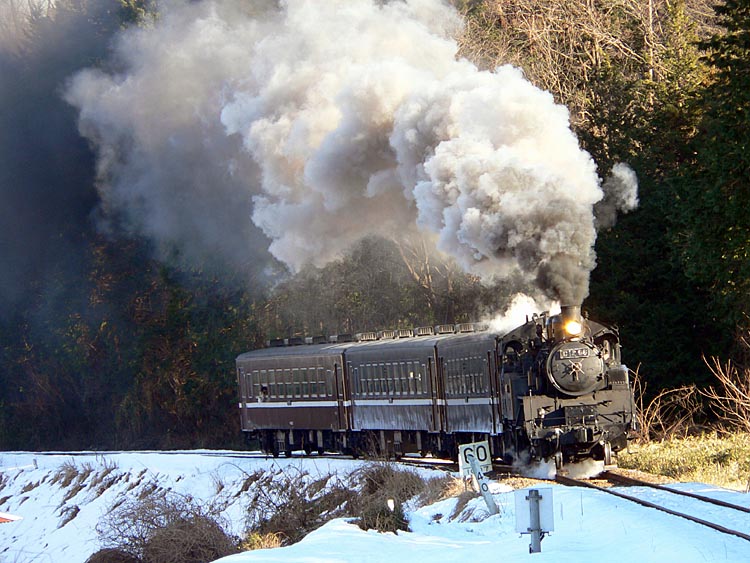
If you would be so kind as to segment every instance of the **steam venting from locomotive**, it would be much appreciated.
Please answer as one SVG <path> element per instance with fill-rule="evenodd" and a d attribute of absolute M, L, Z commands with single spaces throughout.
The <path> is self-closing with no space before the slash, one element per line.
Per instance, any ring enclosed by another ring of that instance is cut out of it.
<path fill-rule="evenodd" d="M 308 262 L 320 265 L 338 256 L 356 240 L 371 233 L 397 238 L 417 232 L 429 235 L 439 249 L 455 258 L 466 270 L 489 279 L 521 274 L 547 298 L 579 305 L 587 294 L 597 228 L 611 226 L 617 213 L 637 206 L 635 174 L 623 164 L 614 168 L 612 179 L 602 183 L 591 156 L 581 149 L 570 128 L 567 110 L 525 79 L 521 70 L 504 65 L 488 73 L 457 57 L 461 20 L 452 8 L 437 0 L 378 2 L 374 0 L 251 2 L 219 0 L 211 2 L 166 2 L 152 27 L 124 31 L 115 47 L 111 72 L 85 70 L 71 79 L 65 98 L 80 110 L 80 128 L 97 149 L 102 222 L 151 237 L 159 246 L 178 247 L 184 256 L 221 255 L 228 261 L 251 262 L 260 245 L 295 271 Z"/>

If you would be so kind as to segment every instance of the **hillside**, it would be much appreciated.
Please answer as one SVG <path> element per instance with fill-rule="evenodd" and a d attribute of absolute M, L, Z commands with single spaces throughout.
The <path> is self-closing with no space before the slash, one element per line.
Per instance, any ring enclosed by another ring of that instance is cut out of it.
<path fill-rule="evenodd" d="M 243 535 L 246 525 L 247 501 L 253 493 L 247 477 L 258 471 L 277 476 L 305 473 L 312 479 L 332 473 L 344 479 L 365 462 L 333 458 L 297 458 L 276 460 L 228 451 L 193 451 L 189 452 L 37 453 L 3 452 L 0 456 L 0 510 L 23 518 L 0 526 L 0 563 L 27 563 L 42 561 L 82 563 L 98 549 L 96 523 L 116 505 L 127 499 L 169 491 L 222 507 L 221 514 L 231 534 Z M 396 534 L 365 531 L 345 519 L 335 519 L 290 547 L 248 552 L 222 559 L 222 563 L 279 562 L 373 562 L 403 560 L 438 563 L 467 559 L 477 562 L 520 561 L 528 557 L 529 538 L 515 532 L 515 496 L 508 484 L 492 483 L 492 493 L 501 513 L 490 518 L 480 497 L 460 506 L 456 497 L 423 507 L 407 506 L 410 531 Z M 552 483 L 542 484 L 553 492 L 554 531 L 542 541 L 542 553 L 533 555 L 537 562 L 576 563 L 605 559 L 609 562 L 658 562 L 678 560 L 686 563 L 710 561 L 746 562 L 750 557 L 750 542 L 701 527 L 687 521 L 588 490 L 566 488 Z M 694 483 L 675 485 L 739 504 L 750 505 L 750 495 Z M 724 518 L 725 525 L 741 529 L 750 529 L 750 516 L 723 516 L 713 509 L 701 509 L 706 518 Z M 677 508 L 691 510 L 690 501 L 679 501 Z M 663 493 L 644 493 L 658 502 Z M 433 470 L 420 470 L 425 476 L 436 476 Z"/>

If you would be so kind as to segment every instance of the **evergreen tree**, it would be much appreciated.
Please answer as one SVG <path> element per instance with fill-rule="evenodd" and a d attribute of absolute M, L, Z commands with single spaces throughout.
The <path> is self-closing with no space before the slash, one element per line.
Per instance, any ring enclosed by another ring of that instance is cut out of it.
<path fill-rule="evenodd" d="M 682 203 L 677 196 L 678 180 L 683 167 L 690 164 L 692 158 L 690 140 L 696 133 L 701 114 L 695 99 L 707 75 L 696 44 L 698 37 L 695 23 L 686 15 L 684 2 L 676 2 L 670 7 L 669 18 L 663 23 L 664 35 L 654 63 L 659 72 L 646 72 L 641 79 L 629 82 L 627 127 L 616 136 L 609 135 L 610 151 L 628 160 L 638 174 L 640 205 L 636 211 L 620 219 L 614 229 L 599 234 L 597 245 L 598 265 L 592 276 L 591 295 L 587 305 L 596 316 L 620 324 L 625 347 L 624 356 L 631 368 L 640 367 L 640 372 L 649 382 L 652 391 L 692 382 L 700 382 L 710 377 L 700 357 L 726 350 L 727 341 L 717 329 L 717 314 L 711 310 L 707 292 L 685 274 L 679 251 L 673 240 L 674 226 L 671 210 Z M 622 98 L 620 94 L 603 96 L 605 100 Z M 617 127 L 602 126 L 612 131 Z"/>
<path fill-rule="evenodd" d="M 750 306 L 750 4 L 747 0 L 729 0 L 715 8 L 719 23 L 725 30 L 700 45 L 706 50 L 705 60 L 712 70 L 712 80 L 697 101 L 697 106 L 704 112 L 698 133 L 691 144 L 692 158 L 682 170 L 678 192 L 680 200 L 675 210 L 676 230 L 675 239 L 681 248 L 685 270 L 690 277 L 711 292 L 713 302 L 726 318 L 731 327 L 736 323 L 747 326 Z"/>

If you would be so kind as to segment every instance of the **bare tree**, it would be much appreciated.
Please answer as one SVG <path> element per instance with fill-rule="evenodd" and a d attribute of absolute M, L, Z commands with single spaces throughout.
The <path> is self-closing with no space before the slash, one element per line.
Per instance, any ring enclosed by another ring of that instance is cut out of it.
<path fill-rule="evenodd" d="M 739 430 L 745 432 L 750 432 L 750 368 L 736 365 L 730 359 L 723 363 L 717 357 L 713 357 L 709 360 L 704 360 L 712 373 L 718 380 L 719 387 L 712 386 L 701 390 L 701 395 L 708 399 L 711 409 L 721 422 L 733 431 Z"/>
<path fill-rule="evenodd" d="M 695 385 L 682 386 L 678 388 L 661 390 L 653 399 L 647 400 L 646 396 L 647 384 L 637 370 L 631 372 L 631 376 L 637 405 L 639 430 L 638 441 L 643 443 L 652 440 L 664 441 L 674 437 L 683 437 L 695 432 L 700 427 L 696 420 L 703 409 L 700 399 L 700 393 Z"/>
<path fill-rule="evenodd" d="M 460 40 L 461 54 L 485 68 L 494 68 L 505 63 L 520 67 L 534 84 L 553 93 L 558 101 L 570 108 L 572 124 L 579 127 L 589 124 L 593 113 L 598 111 L 601 102 L 592 87 L 600 73 L 616 69 L 619 74 L 636 79 L 658 81 L 668 72 L 663 60 L 668 48 L 670 28 L 669 23 L 676 3 L 669 0 L 607 0 L 603 1 L 577 0 L 562 3 L 555 0 L 493 0 L 472 4 L 467 13 L 465 31 Z M 708 36 L 713 24 L 709 0 L 686 0 L 680 4 L 695 24 L 699 36 Z"/>
<path fill-rule="evenodd" d="M 56 6 L 56 0 L 3 0 L 0 4 L 0 48 L 12 52 L 17 52 L 22 49 L 26 41 L 32 17 L 49 17 L 54 13 Z"/>

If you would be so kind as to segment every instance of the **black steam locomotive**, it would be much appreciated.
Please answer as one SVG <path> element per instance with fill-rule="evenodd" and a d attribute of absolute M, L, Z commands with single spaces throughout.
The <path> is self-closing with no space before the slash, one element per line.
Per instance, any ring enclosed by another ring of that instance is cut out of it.
<path fill-rule="evenodd" d="M 456 458 L 458 445 L 488 439 L 495 458 L 530 460 L 553 459 L 558 467 L 568 462 L 591 458 L 611 463 L 611 455 L 626 446 L 628 436 L 636 423 L 635 406 L 627 368 L 621 363 L 618 330 L 581 317 L 580 307 L 563 307 L 560 315 L 535 315 L 521 326 L 503 335 L 488 331 L 486 326 L 465 324 L 339 336 L 332 339 L 292 339 L 271 342 L 271 346 L 239 355 L 237 364 L 242 430 L 259 442 L 262 450 L 273 455 L 291 455 L 292 450 L 341 452 L 353 454 L 372 452 L 397 457 L 408 452 Z"/>

